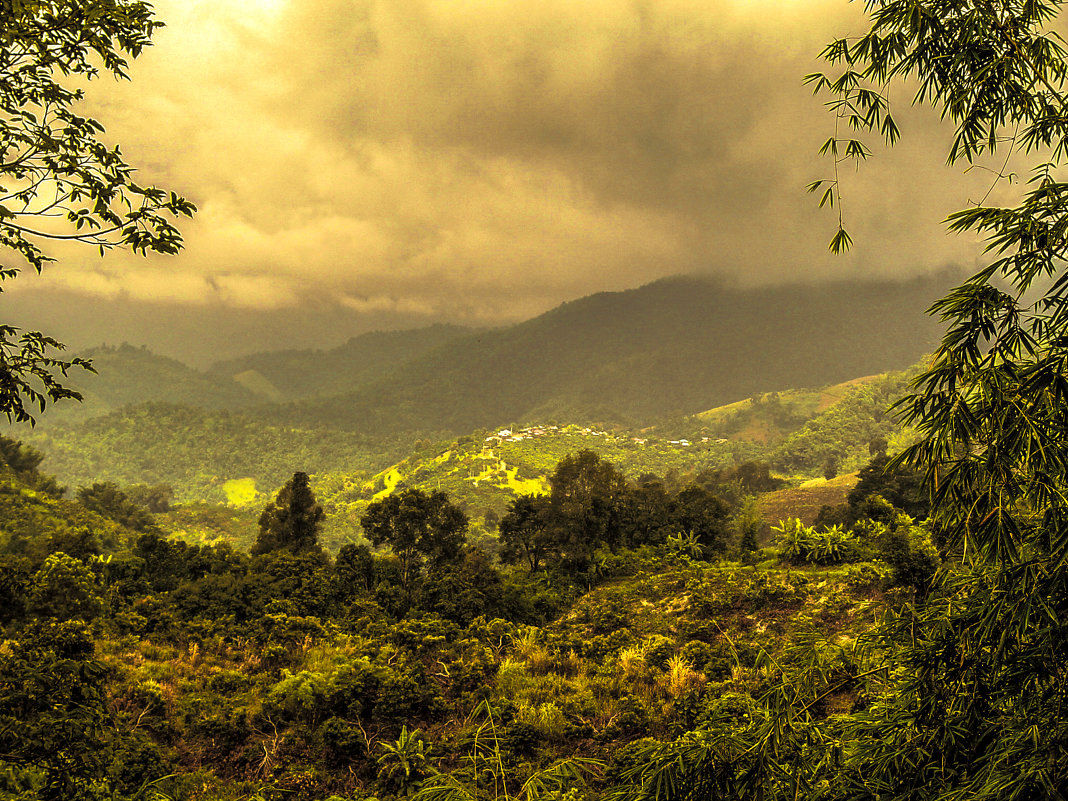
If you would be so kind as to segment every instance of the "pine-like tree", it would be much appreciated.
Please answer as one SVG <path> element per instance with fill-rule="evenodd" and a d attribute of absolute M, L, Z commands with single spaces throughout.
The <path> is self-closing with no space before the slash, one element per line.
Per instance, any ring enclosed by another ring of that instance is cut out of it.
<path fill-rule="evenodd" d="M 306 473 L 298 471 L 282 488 L 274 501 L 265 508 L 259 519 L 259 533 L 251 552 L 254 556 L 285 548 L 293 552 L 305 552 L 319 549 L 318 534 L 320 526 L 325 517 L 322 507 L 317 503 Z"/>

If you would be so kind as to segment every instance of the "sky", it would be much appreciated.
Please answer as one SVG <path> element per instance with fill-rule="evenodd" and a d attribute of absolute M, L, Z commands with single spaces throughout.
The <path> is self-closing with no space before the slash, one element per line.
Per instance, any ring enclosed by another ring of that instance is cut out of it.
<path fill-rule="evenodd" d="M 976 261 L 976 242 L 944 233 L 945 215 L 986 193 L 988 177 L 944 165 L 949 135 L 932 112 L 909 110 L 906 90 L 894 97 L 905 139 L 843 179 L 845 218 L 857 245 L 843 258 L 826 251 L 837 222 L 803 187 L 831 170 L 816 153 L 835 121 L 801 81 L 829 39 L 864 31 L 862 4 L 835 0 L 161 0 L 154 7 L 167 25 L 132 67 L 128 83 L 102 79 L 89 84 L 85 111 L 100 120 L 144 181 L 178 191 L 199 205 L 199 214 L 182 225 L 187 247 L 176 257 L 142 257 L 111 251 L 102 259 L 90 248 L 52 248 L 60 263 L 9 283 L 3 296 L 6 318 L 63 338 L 75 347 L 128 340 L 198 365 L 251 350 L 334 345 L 365 330 L 416 326 L 441 321 L 486 327 L 518 322 L 585 294 L 633 288 L 670 275 L 700 273 L 743 284 L 818 281 L 833 277 L 908 277 Z"/>

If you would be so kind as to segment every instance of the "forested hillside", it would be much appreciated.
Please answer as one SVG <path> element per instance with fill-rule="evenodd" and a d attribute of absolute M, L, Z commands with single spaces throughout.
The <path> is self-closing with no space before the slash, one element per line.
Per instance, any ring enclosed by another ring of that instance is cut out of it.
<path fill-rule="evenodd" d="M 125 406 L 154 402 L 188 405 L 210 410 L 225 410 L 246 407 L 262 402 L 262 398 L 228 377 L 214 376 L 193 369 L 175 360 L 160 356 L 144 348 L 124 344 L 116 347 L 101 346 L 78 354 L 91 362 L 96 373 L 76 369 L 70 373 L 70 386 L 83 396 L 82 402 L 56 405 L 40 423 L 45 427 L 64 421 L 79 421 L 102 415 Z"/>
<path fill-rule="evenodd" d="M 60 405 L 41 420 L 41 425 L 92 418 L 128 405 L 159 401 L 214 410 L 248 409 L 280 426 L 338 429 L 374 437 L 441 432 L 459 436 L 475 429 L 552 421 L 645 427 L 673 416 L 687 415 L 772 392 L 826 385 L 909 366 L 934 346 L 936 327 L 921 311 L 950 283 L 949 273 L 911 282 L 839 282 L 760 289 L 735 289 L 707 279 L 675 277 L 626 292 L 599 294 L 575 301 L 517 326 L 481 331 L 447 326 L 363 335 L 333 349 L 261 353 L 217 364 L 204 373 L 131 345 L 98 348 L 80 355 L 94 362 L 98 374 L 74 370 L 70 384 L 85 396 L 85 403 Z"/>
<path fill-rule="evenodd" d="M 517 495 L 542 489 L 555 465 L 571 451 L 595 449 L 633 480 L 647 473 L 682 479 L 748 462 L 765 462 L 783 475 L 807 479 L 823 476 L 831 466 L 836 474 L 855 472 L 871 457 L 873 443 L 898 449 L 910 438 L 884 410 L 903 393 L 913 369 L 825 388 L 769 394 L 644 429 L 544 423 L 518 428 L 480 430 L 451 438 L 443 432 L 422 432 L 418 441 L 402 436 L 375 439 L 329 427 L 300 428 L 270 424 L 257 413 L 212 411 L 160 403 L 129 407 L 85 422 L 56 423 L 24 437 L 47 456 L 43 467 L 72 487 L 101 481 L 170 486 L 179 502 L 226 503 L 237 509 L 261 503 L 298 468 L 312 475 L 313 485 L 331 514 L 326 540 L 334 550 L 357 535 L 356 521 L 368 503 L 386 490 L 409 487 L 446 490 L 472 517 L 499 516 Z M 216 537 L 210 524 L 202 530 L 208 539 Z M 183 527 L 190 532 L 201 530 L 194 521 Z"/>
<path fill-rule="evenodd" d="M 689 414 L 772 391 L 829 384 L 892 369 L 903 369 L 933 347 L 937 327 L 921 311 L 949 284 L 949 275 L 904 283 L 846 282 L 744 290 L 697 278 L 668 279 L 630 292 L 600 294 L 576 301 L 520 325 L 461 338 L 398 368 L 391 377 L 354 392 L 279 408 L 276 419 L 305 425 L 327 424 L 374 434 L 431 428 L 461 433 L 481 427 L 552 420 L 647 425 L 668 415 Z"/>
<path fill-rule="evenodd" d="M 314 472 L 344 469 L 352 474 L 374 472 L 402 454 L 406 446 L 379 439 L 373 442 L 358 434 L 326 428 L 305 429 L 273 425 L 252 413 L 217 411 L 158 402 L 126 407 L 86 421 L 72 421 L 43 428 L 25 439 L 48 454 L 47 469 L 74 486 L 104 479 L 121 483 L 171 484 L 180 500 L 227 501 L 225 484 L 232 480 L 252 481 L 261 491 L 273 491 L 291 474 L 295 466 Z"/>
<path fill-rule="evenodd" d="M 232 379 L 258 393 L 266 400 L 279 401 L 347 393 L 380 380 L 401 368 L 405 364 L 460 338 L 471 336 L 474 332 L 470 329 L 454 326 L 439 325 L 426 328 L 392 332 L 374 332 L 355 337 L 339 347 L 323 350 L 300 350 L 259 353 L 214 364 L 207 373 L 223 380 Z"/>
<path fill-rule="evenodd" d="M 0 409 L 25 437 L 0 435 L 0 801 L 1006 801 L 1065 801 L 1068 791 L 1068 191 L 1068 64 L 1060 2 L 872 0 L 867 34 L 834 40 L 823 52 L 826 70 L 805 78 L 837 116 L 825 146 L 833 176 L 808 187 L 838 213 L 830 250 L 849 251 L 843 165 L 869 158 L 865 137 L 899 140 L 895 81 L 954 128 L 947 158 L 995 182 L 948 219 L 950 230 L 986 238 L 985 265 L 932 306 L 944 329 L 939 345 L 911 369 L 925 334 L 906 312 L 932 282 L 743 290 L 686 278 L 584 299 L 516 327 L 472 334 L 444 329 L 355 341 L 331 354 L 291 353 L 200 374 L 130 347 L 99 352 L 100 361 L 143 373 L 121 389 L 93 388 L 98 417 L 28 430 L 37 416 L 79 394 L 65 383 L 87 365 L 50 336 L 0 323 Z M 183 244 L 173 220 L 197 210 L 177 192 L 141 185 L 97 122 L 78 116 L 85 81 L 101 72 L 120 78 L 160 25 L 143 2 L 0 1 L 0 247 L 40 273 L 56 241 L 173 256 Z M 304 362 L 318 359 L 352 391 L 318 396 L 316 386 L 335 386 Z M 164 392 L 203 394 L 202 403 L 161 403 Z M 393 344 L 396 363 L 377 366 L 371 350 Z M 1034 158 L 1029 182 L 1017 182 L 1016 159 Z M 291 400 L 234 410 L 254 397 Z M 235 276 L 222 273 L 205 283 L 223 289 Z M 454 37 L 449 58 L 466 64 Z M 0 283 L 20 273 L 5 262 Z"/>
<path fill-rule="evenodd" d="M 332 558 L 323 552 L 317 537 L 328 521 L 302 474 L 294 475 L 259 517 L 232 518 L 218 530 L 227 540 L 194 546 L 161 535 L 185 514 L 204 514 L 206 507 L 173 508 L 157 488 L 93 485 L 69 502 L 39 469 L 41 454 L 1 438 L 0 495 L 7 511 L 0 519 L 1 618 L 18 643 L 0 654 L 0 742 L 8 743 L 0 792 L 8 796 L 221 799 L 432 798 L 439 788 L 493 779 L 513 793 L 530 780 L 547 791 L 600 797 L 637 765 L 640 752 L 694 727 L 760 713 L 769 666 L 814 636 L 845 643 L 869 626 L 869 604 L 886 597 L 900 604 L 928 586 L 931 565 L 925 530 L 892 512 L 844 534 L 787 525 L 778 548 L 760 549 L 747 497 L 776 485 L 765 473 L 727 470 L 663 482 L 651 473 L 631 480 L 588 449 L 564 456 L 536 494 L 515 499 L 498 521 L 473 526 L 445 492 L 391 486 L 363 509 L 362 529 L 377 548 L 348 544 Z M 827 700 L 829 710 L 847 709 L 857 696 L 845 689 Z M 16 687 L 47 705 L 20 705 Z"/>

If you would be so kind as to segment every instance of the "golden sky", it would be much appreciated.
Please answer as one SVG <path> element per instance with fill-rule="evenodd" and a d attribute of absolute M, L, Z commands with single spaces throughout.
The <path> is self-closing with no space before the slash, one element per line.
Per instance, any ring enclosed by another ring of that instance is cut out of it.
<path fill-rule="evenodd" d="M 365 326 L 441 320 L 483 325 L 521 320 L 586 293 L 635 287 L 664 276 L 697 271 L 758 283 L 849 275 L 911 275 L 975 259 L 975 243 L 946 235 L 939 221 L 983 190 L 983 178 L 944 167 L 947 136 L 930 113 L 904 112 L 905 142 L 846 180 L 844 210 L 858 246 L 846 259 L 825 252 L 835 221 L 804 192 L 805 184 L 830 170 L 815 154 L 834 122 L 801 81 L 831 37 L 862 31 L 859 3 L 823 0 L 158 0 L 157 13 L 168 24 L 132 69 L 130 82 L 95 81 L 89 88 L 89 108 L 145 180 L 182 192 L 201 207 L 196 219 L 183 225 L 188 248 L 177 258 L 142 258 L 72 249 L 40 278 L 25 277 L 11 285 L 11 299 L 38 310 L 73 303 L 167 306 L 197 313 L 278 313 L 296 320 L 302 308 L 353 321 L 345 336 Z"/>

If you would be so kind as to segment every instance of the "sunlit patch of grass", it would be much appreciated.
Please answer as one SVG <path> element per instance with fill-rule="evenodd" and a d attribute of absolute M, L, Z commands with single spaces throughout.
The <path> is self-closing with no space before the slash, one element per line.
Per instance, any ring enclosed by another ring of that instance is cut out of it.
<path fill-rule="evenodd" d="M 553 666 L 553 656 L 550 650 L 538 640 L 538 630 L 532 627 L 513 637 L 513 658 L 526 665 L 532 675 L 545 675 Z"/>
<path fill-rule="evenodd" d="M 373 496 L 373 500 L 379 500 L 392 494 L 398 484 L 399 484 L 403 477 L 399 470 L 394 467 L 375 477 L 375 481 L 380 477 L 384 485 L 384 489 L 378 492 Z"/>
<path fill-rule="evenodd" d="M 228 505 L 239 507 L 247 506 L 256 502 L 260 494 L 256 489 L 255 478 L 241 478 L 226 481 L 222 486 Z"/>
<path fill-rule="evenodd" d="M 647 666 L 645 650 L 641 644 L 628 647 L 621 650 L 618 656 L 618 664 L 623 677 L 629 680 L 633 680 L 646 670 Z"/>
<path fill-rule="evenodd" d="M 502 489 L 507 489 L 517 495 L 530 494 L 542 495 L 549 491 L 548 482 L 545 477 L 538 477 L 531 479 L 522 479 L 518 477 L 519 467 L 510 467 L 502 460 L 494 460 L 482 469 L 480 473 L 467 479 L 478 486 L 481 482 Z"/>
<path fill-rule="evenodd" d="M 511 468 L 506 470 L 507 481 L 506 486 L 518 495 L 529 494 L 536 494 L 538 495 L 547 494 L 549 490 L 548 483 L 545 478 L 539 477 L 532 479 L 522 479 L 518 478 L 518 468 Z"/>
<path fill-rule="evenodd" d="M 497 689 L 501 696 L 510 699 L 515 699 L 532 685 L 533 681 L 528 672 L 526 666 L 523 662 L 506 657 L 500 663 L 497 674 Z"/>
<path fill-rule="evenodd" d="M 549 701 L 538 705 L 522 703 L 518 706 L 516 717 L 519 721 L 529 724 L 539 731 L 542 736 L 551 741 L 559 741 L 563 739 L 567 726 L 567 717 L 555 702 Z"/>

